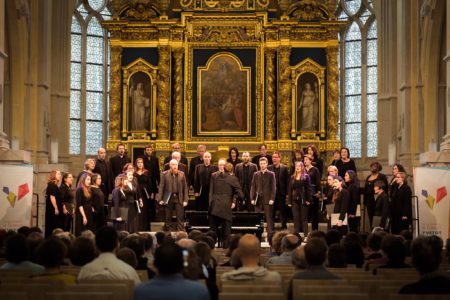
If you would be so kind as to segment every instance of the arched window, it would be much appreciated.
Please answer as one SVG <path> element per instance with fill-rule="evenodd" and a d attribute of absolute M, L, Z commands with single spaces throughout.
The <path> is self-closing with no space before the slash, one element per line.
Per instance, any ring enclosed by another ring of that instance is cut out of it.
<path fill-rule="evenodd" d="M 340 116 L 339 131 L 342 144 L 350 149 L 352 156 L 357 158 L 370 157 L 376 157 L 378 144 L 377 117 L 377 27 L 373 8 L 372 0 L 340 0 L 337 12 L 338 19 L 347 22 L 345 29 L 340 34 L 340 55 L 339 59 L 340 77 Z"/>
<path fill-rule="evenodd" d="M 106 30 L 102 28 L 100 22 L 110 19 L 111 15 L 106 6 L 107 0 L 78 0 L 76 8 L 72 17 L 71 36 L 71 84 L 70 107 L 70 145 L 69 150 L 71 155 L 94 155 L 99 147 L 103 146 L 107 136 L 108 106 L 109 76 L 109 57 L 108 36 Z"/>

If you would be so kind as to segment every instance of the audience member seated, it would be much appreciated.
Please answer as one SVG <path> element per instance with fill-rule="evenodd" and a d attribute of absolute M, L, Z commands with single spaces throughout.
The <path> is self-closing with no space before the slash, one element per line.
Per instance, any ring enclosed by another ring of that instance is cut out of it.
<path fill-rule="evenodd" d="M 277 256 L 281 254 L 281 241 L 283 238 L 285 236 L 289 234 L 289 232 L 285 231 L 280 231 L 273 234 L 272 241 L 271 250 L 269 254 L 269 256 Z"/>
<path fill-rule="evenodd" d="M 292 263 L 292 252 L 301 244 L 301 240 L 296 236 L 292 234 L 287 234 L 289 235 L 284 236 L 282 240 L 281 241 L 281 254 L 278 256 L 274 256 L 269 259 L 266 263 L 266 267 L 270 265 L 291 265 Z"/>
<path fill-rule="evenodd" d="M 309 232 L 307 239 L 316 238 L 322 238 L 325 242 L 326 240 L 326 233 L 322 231 L 314 230 L 316 231 L 313 231 Z"/>
<path fill-rule="evenodd" d="M 406 251 L 403 238 L 396 236 L 388 235 L 383 238 L 381 245 L 381 249 L 384 255 L 387 259 L 387 263 L 378 268 L 410 268 L 411 266 L 405 263 Z"/>
<path fill-rule="evenodd" d="M 412 242 L 411 251 L 413 265 L 421 276 L 420 280 L 414 283 L 406 285 L 400 289 L 400 294 L 450 294 L 450 278 L 438 272 L 442 257 L 441 255 L 443 244 L 442 240 L 435 236 L 427 237 L 423 236 L 417 238 Z"/>
<path fill-rule="evenodd" d="M 37 259 L 35 254 L 36 252 L 37 247 L 43 242 L 44 238 L 44 234 L 41 232 L 34 232 L 30 233 L 26 240 L 27 240 L 27 245 L 29 252 L 29 258 L 31 262 L 36 263 L 37 263 Z"/>
<path fill-rule="evenodd" d="M 288 292 L 288 298 L 289 300 L 293 299 L 292 290 L 293 279 L 313 280 L 338 280 L 342 278 L 334 274 L 327 270 L 323 265 L 326 259 L 327 251 L 327 246 L 324 240 L 317 238 L 313 238 L 310 240 L 308 240 L 304 248 L 306 262 L 308 266 L 305 270 L 299 271 L 294 274 L 290 282 Z"/>
<path fill-rule="evenodd" d="M 368 252 L 365 258 L 370 263 L 371 260 L 375 260 L 379 259 L 383 257 L 381 250 L 381 243 L 383 239 L 383 235 L 376 233 L 372 233 L 368 236 L 367 240 L 368 248 Z"/>
<path fill-rule="evenodd" d="M 182 251 L 182 248 L 175 244 L 170 242 L 167 242 L 162 244 L 155 250 L 154 261 L 155 266 L 158 270 L 158 274 L 155 278 L 136 287 L 134 293 L 134 300 L 141 300 L 149 299 L 158 300 L 164 300 L 168 299 L 175 300 L 183 300 L 188 299 L 197 300 L 206 300 L 210 299 L 208 292 L 205 286 L 199 283 L 189 280 L 183 278 L 182 273 L 184 263 Z"/>
<path fill-rule="evenodd" d="M 190 231 L 187 238 L 192 240 L 197 241 L 198 238 L 204 234 L 201 231 L 197 230 L 193 230 L 191 231 Z"/>
<path fill-rule="evenodd" d="M 136 253 L 131 249 L 127 247 L 123 247 L 119 249 L 118 249 L 116 254 L 117 258 L 121 260 L 126 263 L 134 269 L 138 266 L 138 261 L 136 255 Z"/>
<path fill-rule="evenodd" d="M 281 284 L 281 277 L 279 273 L 267 270 L 266 268 L 259 266 L 260 246 L 260 240 L 255 236 L 250 234 L 244 234 L 241 238 L 237 249 L 239 257 L 243 266 L 233 271 L 225 272 L 222 276 L 222 281 L 267 281 L 276 284 Z"/>
<path fill-rule="evenodd" d="M 63 273 L 60 268 L 67 253 L 67 249 L 64 243 L 57 237 L 52 236 L 48 238 L 37 248 L 36 253 L 39 263 L 45 267 L 45 272 L 41 274 L 34 277 L 35 279 L 46 280 L 62 281 L 66 284 L 76 284 L 76 278 L 75 276 Z"/>
<path fill-rule="evenodd" d="M 362 268 L 362 267 L 364 263 L 364 256 L 363 249 L 362 249 L 360 237 L 355 233 L 354 232 L 350 232 L 344 237 L 342 241 L 342 245 L 344 246 L 346 255 L 346 261 L 347 265 L 356 265 L 357 268 Z"/>
<path fill-rule="evenodd" d="M 154 243 L 154 239 L 152 235 L 148 233 L 142 233 L 141 236 L 143 238 L 144 244 L 144 257 L 148 258 L 147 259 L 147 267 L 151 268 L 150 267 L 153 265 L 154 255 L 153 257 L 154 250 L 154 246 L 153 248 Z"/>
<path fill-rule="evenodd" d="M 197 243 L 196 241 L 192 239 L 186 238 L 187 239 L 182 239 L 176 242 L 181 248 L 189 250 L 189 249 L 193 249 Z"/>
<path fill-rule="evenodd" d="M 4 270 L 18 270 L 16 269 L 30 270 L 33 275 L 38 275 L 44 273 L 45 270 L 43 266 L 39 265 L 28 260 L 29 256 L 29 250 L 27 244 L 26 238 L 21 234 L 16 233 L 6 238 L 5 243 L 5 254 L 6 262 L 0 268 Z"/>
<path fill-rule="evenodd" d="M 292 258 L 292 264 L 295 268 L 297 270 L 303 270 L 307 268 L 308 266 L 306 262 L 305 254 L 304 251 L 305 245 L 300 245 L 293 251 Z"/>
<path fill-rule="evenodd" d="M 76 266 L 83 266 L 92 261 L 97 257 L 97 253 L 95 247 L 95 245 L 93 241 L 87 238 L 79 236 L 81 237 L 76 238 L 72 244 L 69 249 L 69 257 L 72 264 Z"/>
<path fill-rule="evenodd" d="M 232 256 L 235 250 L 238 247 L 239 241 L 242 236 L 241 234 L 231 234 L 229 238 L 229 246 L 225 254 L 225 256 L 229 258 L 225 263 L 221 264 L 221 266 L 232 266 L 231 261 L 232 263 Z"/>
<path fill-rule="evenodd" d="M 412 256 L 411 255 L 411 250 L 410 252 L 411 246 L 411 244 L 413 240 L 413 233 L 409 230 L 405 230 L 407 229 L 400 231 L 400 236 L 402 236 L 405 240 L 404 245 L 405 243 L 406 255 L 408 257 Z"/>
<path fill-rule="evenodd" d="M 148 266 L 148 260 L 144 255 L 145 251 L 144 240 L 141 236 L 135 233 L 136 234 L 132 234 L 125 239 L 125 247 L 127 247 L 134 251 L 135 254 L 137 259 L 137 266 L 134 268 L 137 270 L 146 270 L 148 274 L 149 279 L 154 277 L 155 275 L 154 271 L 151 270 Z"/>
<path fill-rule="evenodd" d="M 188 238 L 188 236 L 187 232 L 183 231 L 179 231 L 175 233 L 175 241 L 178 241 L 179 240 Z"/>
<path fill-rule="evenodd" d="M 196 252 L 202 267 L 201 278 L 206 280 L 206 284 L 208 288 L 210 295 L 211 299 L 214 300 L 218 299 L 218 288 L 216 282 L 216 264 L 211 255 L 212 251 L 209 245 L 204 242 L 198 242 L 195 247 L 195 252 Z"/>
<path fill-rule="evenodd" d="M 114 228 L 105 226 L 97 231 L 95 239 L 96 245 L 99 251 L 101 252 L 99 256 L 91 262 L 82 267 L 78 276 L 78 281 L 97 280 L 118 280 L 125 279 L 132 280 L 136 284 L 140 283 L 140 280 L 136 272 L 133 268 L 116 257 L 115 252 L 119 246 L 118 235 Z"/>
<path fill-rule="evenodd" d="M 326 234 L 326 242 L 328 247 L 329 247 L 333 244 L 338 244 L 341 242 L 342 238 L 342 233 L 336 229 L 330 229 Z"/>
<path fill-rule="evenodd" d="M 342 245 L 338 244 L 332 244 L 328 249 L 327 258 L 328 264 L 326 265 L 330 268 L 347 268 L 346 257 L 345 249 Z"/>

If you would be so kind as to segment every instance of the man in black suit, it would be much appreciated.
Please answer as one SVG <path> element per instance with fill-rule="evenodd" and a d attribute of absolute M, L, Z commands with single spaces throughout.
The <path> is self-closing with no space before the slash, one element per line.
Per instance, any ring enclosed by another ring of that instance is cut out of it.
<path fill-rule="evenodd" d="M 144 151 L 144 157 L 143 155 L 144 165 L 145 169 L 146 169 L 150 172 L 152 180 L 154 181 L 152 186 L 158 186 L 160 182 L 160 170 L 158 158 L 154 155 L 153 154 L 153 144 L 147 144 Z"/>
<path fill-rule="evenodd" d="M 279 215 L 280 221 L 282 225 L 282 229 L 286 229 L 287 227 L 288 210 L 286 205 L 287 187 L 289 177 L 289 173 L 288 169 L 285 165 L 281 163 L 281 155 L 277 150 L 272 154 L 273 164 L 268 166 L 268 170 L 274 172 L 276 181 L 276 192 L 274 208 L 274 213 L 277 209 L 279 211 Z"/>
<path fill-rule="evenodd" d="M 211 229 L 223 240 L 223 248 L 228 248 L 228 241 L 231 233 L 232 211 L 236 204 L 236 198 L 243 196 L 237 177 L 226 172 L 225 169 L 226 159 L 220 159 L 218 163 L 218 171 L 211 175 L 211 179 L 209 193 L 209 217 Z M 222 226 L 222 234 L 217 233 L 219 226 Z"/>
<path fill-rule="evenodd" d="M 188 161 L 187 158 L 183 155 L 181 153 L 181 144 L 177 142 L 172 145 L 172 151 L 170 155 L 166 157 L 164 161 L 164 165 L 168 163 L 169 163 L 172 158 L 172 156 L 173 152 L 177 152 L 180 153 L 180 158 L 179 162 L 183 163 L 186 167 L 186 169 L 188 165 Z M 187 173 L 186 174 L 187 176 Z"/>
<path fill-rule="evenodd" d="M 268 161 L 268 165 L 269 165 L 273 164 L 272 157 L 271 155 L 267 154 L 267 147 L 265 144 L 261 144 L 258 149 L 259 149 L 260 154 L 253 157 L 252 160 L 252 164 L 253 162 L 256 166 L 257 165 L 259 171 L 260 167 L 259 162 L 261 157 L 265 157 Z"/>
<path fill-rule="evenodd" d="M 243 162 L 236 165 L 235 170 L 235 174 L 238 179 L 244 196 L 242 200 L 239 200 L 237 209 L 240 211 L 246 210 L 250 212 L 254 210 L 253 206 L 250 202 L 250 190 L 253 177 L 254 173 L 257 172 L 258 168 L 254 163 L 250 162 L 250 156 L 249 152 L 244 152 L 242 155 Z"/>
<path fill-rule="evenodd" d="M 267 234 L 270 235 L 273 231 L 274 227 L 273 214 L 274 214 L 273 207 L 275 200 L 276 187 L 276 183 L 275 174 L 267 169 L 268 163 L 268 158 L 262 157 L 259 162 L 260 166 L 260 170 L 255 173 L 253 177 L 250 194 L 251 204 L 255 206 L 256 212 L 264 211 L 265 216 L 267 225 Z"/>
<path fill-rule="evenodd" d="M 209 205 L 209 194 L 210 182 L 211 174 L 218 171 L 218 167 L 211 164 L 211 155 L 209 152 L 205 152 L 202 159 L 203 163 L 197 165 L 195 169 L 194 182 L 194 194 L 196 198 L 195 205 L 195 209 L 198 211 L 208 211 Z"/>
<path fill-rule="evenodd" d="M 108 195 L 112 189 L 111 190 L 110 184 L 110 180 L 109 176 L 110 176 L 109 164 L 106 160 L 106 150 L 103 148 L 99 148 L 97 152 L 97 158 L 95 161 L 95 166 L 92 173 L 96 173 L 101 175 L 102 182 L 100 187 L 104 195 L 106 200 L 108 199 Z"/>
<path fill-rule="evenodd" d="M 116 177 L 123 172 L 123 168 L 127 163 L 131 163 L 131 159 L 125 154 L 125 145 L 121 143 L 119 143 L 116 148 L 117 154 L 109 159 L 110 171 L 110 184 L 111 188 L 115 187 L 114 181 L 115 182 Z"/>
<path fill-rule="evenodd" d="M 412 263 L 421 276 L 420 280 L 414 283 L 403 286 L 398 293 L 402 294 L 450 294 L 450 278 L 442 273 L 438 272 L 442 257 L 443 242 L 438 236 L 420 236 L 414 240 L 411 247 Z"/>
<path fill-rule="evenodd" d="M 195 179 L 195 174 L 196 166 L 203 163 L 203 156 L 206 151 L 206 146 L 204 145 L 198 145 L 197 148 L 197 156 L 192 158 L 190 162 L 189 169 L 189 181 L 191 185 L 194 185 Z"/>
<path fill-rule="evenodd" d="M 375 182 L 374 186 L 375 200 L 375 206 L 374 217 L 380 217 L 380 223 L 375 225 L 387 229 L 388 221 L 389 216 L 390 218 L 390 208 L 389 199 L 386 192 L 385 193 L 386 186 L 383 181 L 380 180 Z M 369 220 L 372 225 L 373 220 Z"/>
<path fill-rule="evenodd" d="M 188 203 L 188 188 L 185 173 L 178 169 L 178 160 L 172 159 L 169 163 L 170 169 L 163 172 L 156 199 L 160 206 L 164 206 L 165 212 L 165 224 L 166 230 L 169 230 L 174 209 L 176 213 L 177 223 L 176 230 L 180 231 L 184 230 L 183 226 L 184 218 L 184 207 L 186 207 Z"/>
<path fill-rule="evenodd" d="M 181 162 L 181 157 L 182 157 L 180 152 L 173 152 L 172 155 L 172 159 L 173 159 L 177 160 L 178 164 L 178 169 L 181 171 L 187 176 L 188 172 L 187 165 Z M 165 163 L 164 166 L 164 171 L 166 171 L 170 169 L 170 165 L 169 163 Z M 190 178 L 186 177 L 187 183 L 189 187 L 189 179 Z"/>

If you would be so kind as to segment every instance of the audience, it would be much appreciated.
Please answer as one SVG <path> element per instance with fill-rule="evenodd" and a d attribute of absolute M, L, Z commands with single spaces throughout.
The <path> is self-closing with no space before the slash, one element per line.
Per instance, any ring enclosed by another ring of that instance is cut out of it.
<path fill-rule="evenodd" d="M 307 268 L 307 265 L 304 250 L 305 245 L 300 245 L 293 251 L 292 258 L 292 264 L 295 268 L 297 270 L 303 270 Z"/>
<path fill-rule="evenodd" d="M 222 281 L 269 281 L 275 284 L 281 284 L 281 277 L 279 273 L 267 270 L 266 268 L 259 266 L 260 250 L 260 241 L 255 235 L 246 234 L 241 237 L 237 250 L 240 260 L 243 266 L 233 271 L 225 272 L 222 276 Z"/>
<path fill-rule="evenodd" d="M 121 260 L 126 263 L 134 269 L 136 269 L 138 265 L 138 260 L 136 256 L 136 253 L 131 249 L 127 247 L 123 247 L 119 249 L 118 249 L 116 254 L 117 258 Z"/>
<path fill-rule="evenodd" d="M 76 266 L 83 266 L 92 261 L 98 256 L 96 251 L 94 242 L 90 239 L 81 236 L 76 238 L 69 248 L 69 257 L 72 264 Z"/>
<path fill-rule="evenodd" d="M 96 245 L 101 254 L 91 262 L 82 267 L 78 276 L 78 281 L 99 280 L 108 280 L 127 279 L 132 280 L 136 284 L 140 283 L 140 280 L 135 270 L 127 264 L 117 258 L 115 252 L 119 245 L 118 234 L 114 228 L 105 226 L 97 231 L 95 238 Z"/>
<path fill-rule="evenodd" d="M 325 237 L 328 248 L 329 247 L 333 244 L 340 243 L 340 242 L 342 238 L 342 234 L 339 230 L 335 229 L 331 229 L 326 233 L 326 237 Z"/>
<path fill-rule="evenodd" d="M 208 292 L 205 286 L 199 283 L 189 280 L 183 278 L 182 273 L 184 262 L 182 248 L 171 242 L 165 242 L 158 247 L 155 252 L 154 263 L 158 271 L 158 275 L 153 279 L 137 286 L 134 292 L 134 300 L 141 300 L 149 299 L 158 300 L 164 300 L 168 299 L 175 300 L 183 300 L 188 299 L 197 300 L 205 300 L 210 299 Z"/>
<path fill-rule="evenodd" d="M 341 242 L 345 249 L 346 257 L 346 262 L 349 266 L 349 264 L 356 265 L 357 268 L 362 268 L 362 267 L 364 263 L 364 255 L 362 247 L 360 238 L 356 233 L 350 232 L 343 238 Z"/>
<path fill-rule="evenodd" d="M 406 285 L 398 292 L 401 294 L 450 294 L 450 278 L 438 272 L 438 270 L 442 257 L 441 255 L 443 244 L 442 240 L 435 236 L 427 237 L 424 236 L 416 238 L 412 243 L 411 248 L 412 261 L 413 265 L 419 273 L 421 277 L 420 280 L 414 283 Z"/>
<path fill-rule="evenodd" d="M 386 235 L 383 239 L 381 243 L 381 249 L 383 254 L 387 259 L 386 264 L 379 267 L 380 268 L 410 268 L 410 265 L 405 264 L 406 252 L 404 241 L 401 237 L 390 235 Z"/>
<path fill-rule="evenodd" d="M 328 263 L 327 267 L 332 268 L 347 268 L 346 257 L 345 249 L 342 245 L 338 244 L 332 244 L 328 249 L 327 257 Z"/>
<path fill-rule="evenodd" d="M 27 246 L 27 242 L 25 236 L 21 234 L 15 233 L 8 237 L 5 242 L 5 253 L 6 263 L 1 266 L 0 269 L 7 270 L 17 269 L 30 270 L 33 275 L 38 275 L 44 273 L 45 269 L 41 266 L 28 260 L 29 256 L 29 250 Z"/>
<path fill-rule="evenodd" d="M 296 236 L 292 234 L 287 234 L 289 235 L 284 236 L 281 241 L 281 245 L 280 249 L 281 253 L 279 256 L 274 256 L 269 259 L 266 263 L 266 267 L 270 265 L 279 265 L 281 264 L 286 265 L 290 265 L 292 262 L 292 254 L 295 249 L 301 244 L 301 240 Z"/>

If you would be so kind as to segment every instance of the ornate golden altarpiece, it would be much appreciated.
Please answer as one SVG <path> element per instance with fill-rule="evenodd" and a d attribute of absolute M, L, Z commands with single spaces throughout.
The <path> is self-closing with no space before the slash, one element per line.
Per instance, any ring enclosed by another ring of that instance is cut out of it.
<path fill-rule="evenodd" d="M 187 156 L 193 156 L 199 143 L 206 144 L 209 151 L 222 156 L 234 145 L 241 151 L 257 152 L 258 145 L 264 142 L 270 151 L 277 149 L 284 153 L 283 161 L 287 163 L 293 150 L 315 144 L 323 154 L 338 148 L 341 144 L 337 138 L 338 110 L 338 34 L 343 25 L 334 15 L 338 0 L 171 0 L 112 0 L 109 5 L 113 13 L 112 19 L 103 23 L 110 35 L 110 98 L 108 150 L 113 151 L 118 143 L 125 143 L 133 157 L 151 141 L 161 157 L 168 153 L 173 142 L 180 142 Z"/>

